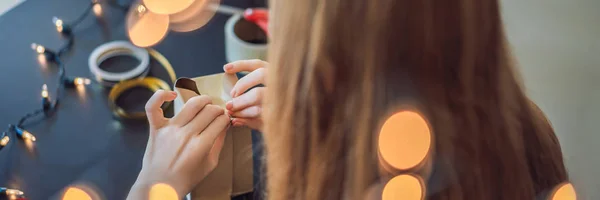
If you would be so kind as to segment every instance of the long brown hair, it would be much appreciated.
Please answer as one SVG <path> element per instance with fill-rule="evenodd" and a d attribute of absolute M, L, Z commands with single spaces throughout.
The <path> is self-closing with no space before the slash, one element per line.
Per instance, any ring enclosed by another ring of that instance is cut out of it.
<path fill-rule="evenodd" d="M 267 183 L 267 198 L 272 199 L 363 199 L 367 189 L 384 178 L 379 172 L 376 141 L 379 128 L 385 119 L 398 108 L 406 105 L 418 108 L 428 120 L 434 135 L 434 155 L 431 174 L 427 178 L 427 199 L 535 199 L 567 179 L 559 144 L 549 124 L 524 93 L 513 67 L 503 29 L 499 2 L 495 0 L 301 0 L 295 1 L 271 0 L 271 34 L 269 58 L 270 65 L 264 106 Z"/>

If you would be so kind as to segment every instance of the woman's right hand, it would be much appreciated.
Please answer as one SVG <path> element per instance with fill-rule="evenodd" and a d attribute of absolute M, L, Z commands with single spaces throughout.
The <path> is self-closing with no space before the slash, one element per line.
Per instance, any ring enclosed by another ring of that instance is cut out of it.
<path fill-rule="evenodd" d="M 266 71 L 268 63 L 261 60 L 256 59 L 252 60 L 244 60 L 232 62 L 225 65 L 224 68 L 225 73 L 232 74 L 243 71 L 249 71 L 250 73 L 240 79 L 235 85 L 230 93 L 232 100 L 226 103 L 226 108 L 231 116 L 233 117 L 232 124 L 235 126 L 247 126 L 253 129 L 261 131 L 263 127 L 262 114 L 262 104 L 263 94 L 266 89 L 265 87 L 253 87 L 260 84 L 264 85 L 266 77 Z"/>
<path fill-rule="evenodd" d="M 169 184 L 181 198 L 201 181 L 218 165 L 219 155 L 223 146 L 226 131 L 231 122 L 222 107 L 211 105 L 211 97 L 204 95 L 196 96 L 186 102 L 180 112 L 170 119 L 164 117 L 161 106 L 164 102 L 174 100 L 178 93 L 163 91 L 156 92 L 150 99 L 146 105 L 146 111 L 150 127 L 150 133 L 143 160 L 142 168 L 135 183 L 130 192 L 128 199 L 146 199 L 151 186 L 158 183 Z"/>

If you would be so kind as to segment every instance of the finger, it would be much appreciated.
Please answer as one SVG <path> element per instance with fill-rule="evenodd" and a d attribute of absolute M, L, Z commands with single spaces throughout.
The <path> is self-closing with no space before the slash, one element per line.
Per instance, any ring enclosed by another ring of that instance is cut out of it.
<path fill-rule="evenodd" d="M 227 131 L 225 129 L 223 132 L 219 134 L 216 139 L 212 145 L 209 152 L 205 155 L 206 153 L 196 149 L 192 149 L 196 152 L 201 154 L 199 156 L 195 156 L 191 159 L 195 159 L 197 160 L 201 163 L 202 169 L 204 176 L 214 170 L 218 164 L 219 160 L 220 153 L 224 145 L 224 143 Z M 204 156 L 205 156 L 207 157 L 205 159 Z"/>
<path fill-rule="evenodd" d="M 226 73 L 235 73 L 243 71 L 246 71 L 251 72 L 259 68 L 265 67 L 269 64 L 266 62 L 258 59 L 254 59 L 252 60 L 242 60 L 233 62 L 226 64 L 223 68 Z"/>
<path fill-rule="evenodd" d="M 256 118 L 261 116 L 261 112 L 262 110 L 261 106 L 251 106 L 236 112 L 231 112 L 231 110 L 229 114 L 233 117 L 238 118 Z"/>
<path fill-rule="evenodd" d="M 164 102 L 169 101 L 173 101 L 177 97 L 177 93 L 172 91 L 168 92 L 164 90 L 157 90 L 152 96 L 145 105 L 145 109 L 148 120 L 151 127 L 160 127 L 166 120 L 164 116 L 163 111 L 161 107 Z"/>
<path fill-rule="evenodd" d="M 185 103 L 181 110 L 181 112 L 174 116 L 171 120 L 172 123 L 176 125 L 183 126 L 185 125 L 193 119 L 196 115 L 198 113 L 207 105 L 213 102 L 210 96 L 204 95 L 200 95 L 191 98 Z"/>
<path fill-rule="evenodd" d="M 261 104 L 264 90 L 264 87 L 256 87 L 245 93 L 233 99 L 226 103 L 226 106 L 227 110 L 232 111 L 239 111 L 248 107 Z"/>
<path fill-rule="evenodd" d="M 265 78 L 266 74 L 266 69 L 264 68 L 259 68 L 245 76 L 240 79 L 239 80 L 234 86 L 231 92 L 230 93 L 231 97 L 236 97 L 240 95 L 250 88 L 260 84 L 264 83 Z"/>
<path fill-rule="evenodd" d="M 189 132 L 195 135 L 200 133 L 212 122 L 219 116 L 224 114 L 224 109 L 221 107 L 214 105 L 206 105 L 191 121 L 184 126 L 184 130 L 185 129 Z"/>
<path fill-rule="evenodd" d="M 209 154 L 209 159 L 210 159 L 214 162 L 218 162 L 221 150 L 222 150 L 227 131 L 223 131 L 223 132 L 219 134 L 212 147 Z"/>
<path fill-rule="evenodd" d="M 246 126 L 252 129 L 262 131 L 263 125 L 262 120 L 259 118 L 234 118 L 232 121 L 232 125 L 236 127 L 242 126 Z"/>
<path fill-rule="evenodd" d="M 221 115 L 214 119 L 206 129 L 199 134 L 192 137 L 191 142 L 196 149 L 197 152 L 204 152 L 208 153 L 212 147 L 217 137 L 230 126 L 230 119 L 225 115 Z"/>

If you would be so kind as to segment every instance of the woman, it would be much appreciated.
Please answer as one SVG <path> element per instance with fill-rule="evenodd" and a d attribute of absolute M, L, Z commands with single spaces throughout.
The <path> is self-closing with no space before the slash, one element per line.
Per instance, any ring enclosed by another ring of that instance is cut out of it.
<path fill-rule="evenodd" d="M 396 109 L 403 106 L 415 106 L 428 119 L 434 135 L 431 173 L 423 174 L 428 190 L 427 199 L 535 199 L 568 179 L 558 142 L 549 124 L 524 93 L 514 69 L 501 20 L 499 2 L 495 0 L 326 0 L 271 0 L 270 5 L 271 15 L 269 65 L 261 61 L 240 61 L 224 66 L 226 73 L 248 70 L 253 72 L 241 79 L 232 92 L 234 100 L 227 104 L 228 113 L 234 117 L 233 125 L 244 125 L 264 130 L 266 153 L 267 182 L 266 195 L 268 199 L 364 199 L 371 188 L 388 179 L 392 174 L 380 173 L 376 142 L 379 126 Z M 163 100 L 173 100 L 175 95 L 160 91 L 149 102 L 148 113 L 152 129 L 142 171 L 129 196 L 143 194 L 151 183 L 164 182 L 173 185 L 180 195 L 186 193 L 214 167 L 223 130 L 228 126 L 226 115 L 202 98 L 187 104 L 182 113 L 169 120 L 162 118 L 159 107 Z M 266 76 L 266 88 L 256 88 L 244 93 L 250 87 L 263 82 Z M 183 135 L 180 139 L 170 139 L 167 135 Z"/>

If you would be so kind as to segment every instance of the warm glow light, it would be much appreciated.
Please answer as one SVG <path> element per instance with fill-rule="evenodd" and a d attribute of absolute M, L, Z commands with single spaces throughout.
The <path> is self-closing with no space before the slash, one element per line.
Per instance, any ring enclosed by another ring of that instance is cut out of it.
<path fill-rule="evenodd" d="M 159 183 L 152 186 L 149 193 L 149 200 L 177 200 L 179 199 L 175 189 L 167 184 L 161 183 Z"/>
<path fill-rule="evenodd" d="M 87 98 L 86 93 L 86 87 L 75 87 L 75 88 L 77 91 L 78 96 L 81 101 L 84 102 L 85 102 Z"/>
<path fill-rule="evenodd" d="M 58 32 L 62 32 L 63 30 L 63 21 L 60 19 L 56 17 L 53 17 L 53 23 L 54 23 L 56 27 Z"/>
<path fill-rule="evenodd" d="M 378 140 L 379 150 L 380 155 L 386 163 L 399 170 L 407 170 L 412 168 L 423 162 L 427 156 L 431 145 L 431 134 L 427 123 L 421 115 L 415 112 L 409 111 L 402 111 L 393 115 L 386 120 L 381 129 Z"/>
<path fill-rule="evenodd" d="M 32 43 L 31 46 L 31 48 L 37 52 L 37 53 L 42 54 L 45 52 L 45 47 L 44 47 L 41 45 L 34 43 Z"/>
<path fill-rule="evenodd" d="M 5 135 L 1 140 L 0 138 L 0 146 L 6 146 L 10 140 L 10 139 L 9 137 Z"/>
<path fill-rule="evenodd" d="M 210 19 L 214 16 L 216 9 L 209 9 L 209 6 L 219 6 L 221 0 L 195 0 L 193 4 L 184 10 L 180 12 L 170 15 L 170 29 L 174 31 L 181 32 L 187 32 L 195 30 L 207 24 Z"/>
<path fill-rule="evenodd" d="M 25 140 L 22 142 L 24 142 L 26 150 L 30 153 L 35 155 L 36 153 L 35 145 L 34 141 L 30 140 Z"/>
<path fill-rule="evenodd" d="M 137 8 L 137 12 L 140 14 L 144 14 L 146 11 L 146 7 L 142 5 L 139 5 Z"/>
<path fill-rule="evenodd" d="M 153 45 L 161 41 L 166 35 L 168 31 L 169 27 L 169 16 L 167 15 L 158 14 L 153 12 L 146 12 L 145 6 L 139 5 L 135 11 L 132 11 L 128 14 L 126 22 L 127 26 L 128 34 L 132 43 L 137 46 L 142 47 L 148 47 Z M 167 2 L 171 1 L 164 1 Z"/>
<path fill-rule="evenodd" d="M 20 195 L 18 196 L 25 194 L 22 191 L 14 189 L 6 189 L 5 193 L 8 195 Z"/>
<path fill-rule="evenodd" d="M 416 177 L 411 175 L 403 174 L 405 175 L 400 175 L 393 178 L 385 185 L 382 194 L 382 200 L 397 200 L 401 199 L 404 200 L 419 200 L 424 199 L 424 195 L 425 193 L 422 181 L 419 177 Z"/>
<path fill-rule="evenodd" d="M 549 199 L 552 200 L 576 200 L 577 198 L 576 192 L 572 184 L 570 183 L 564 183 L 566 184 L 561 184 L 556 190 L 550 197 Z"/>
<path fill-rule="evenodd" d="M 35 140 L 36 142 L 36 137 L 32 134 L 29 132 L 24 130 L 22 134 L 23 139 L 26 139 L 34 142 Z"/>
<path fill-rule="evenodd" d="M 100 4 L 96 3 L 95 5 L 94 3 L 93 10 L 94 14 L 97 16 L 101 16 L 102 14 L 102 6 Z"/>
<path fill-rule="evenodd" d="M 47 59 L 45 55 L 43 54 L 38 54 L 37 59 L 41 66 L 42 65 L 44 67 L 48 66 L 47 65 Z"/>
<path fill-rule="evenodd" d="M 143 0 L 144 5 L 151 11 L 155 13 L 168 15 L 169 14 L 173 14 L 182 11 L 190 6 L 194 1 L 195 0 L 171 0 L 167 1 L 163 0 Z"/>
<path fill-rule="evenodd" d="M 42 89 L 42 90 L 41 94 L 42 98 L 48 98 L 49 94 L 48 93 L 48 89 L 46 84 L 43 84 Z"/>
<path fill-rule="evenodd" d="M 61 26 L 63 25 L 63 21 L 60 19 L 56 17 L 53 17 L 53 22 L 55 25 L 55 26 L 59 27 L 57 26 Z"/>
<path fill-rule="evenodd" d="M 92 200 L 92 197 L 83 190 L 75 187 L 69 187 L 64 194 L 62 198 L 62 200 Z"/>
<path fill-rule="evenodd" d="M 76 77 L 75 79 L 74 77 L 74 84 L 77 86 L 89 85 L 91 82 L 91 80 L 87 78 Z"/>

